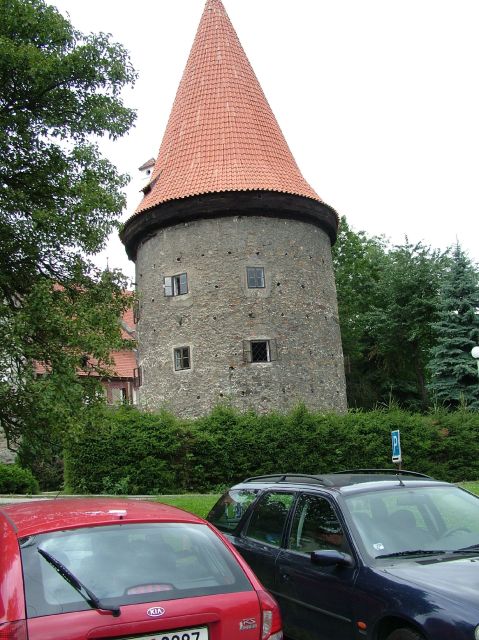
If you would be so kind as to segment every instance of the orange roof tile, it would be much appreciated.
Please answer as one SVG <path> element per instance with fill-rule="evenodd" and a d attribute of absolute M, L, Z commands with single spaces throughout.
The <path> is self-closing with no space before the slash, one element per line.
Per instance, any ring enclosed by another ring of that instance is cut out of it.
<path fill-rule="evenodd" d="M 136 351 L 124 349 L 124 350 L 110 352 L 110 356 L 112 360 L 112 364 L 106 367 L 111 373 L 111 377 L 126 378 L 135 378 L 134 372 L 137 367 Z M 122 339 L 129 340 L 134 340 L 136 326 L 133 309 L 130 307 L 123 312 L 121 320 L 121 333 Z M 51 372 L 50 367 L 44 363 L 35 361 L 34 366 L 36 374 L 41 375 Z M 96 377 L 98 376 L 97 372 L 93 370 L 78 370 L 79 377 L 90 375 Z M 98 365 L 98 360 L 92 358 L 87 362 L 90 366 L 94 367 Z M 125 295 L 132 295 L 132 291 L 126 291 Z"/>
<path fill-rule="evenodd" d="M 214 192 L 258 190 L 278 191 L 308 197 L 321 202 L 321 199 L 303 178 L 223 6 L 221 0 L 207 0 L 205 8 L 173 106 L 149 185 L 144 189 L 145 195 L 135 213 L 139 213 L 170 200 Z"/>
<path fill-rule="evenodd" d="M 116 351 L 109 353 L 113 363 L 107 366 L 101 365 L 110 372 L 109 378 L 128 378 L 133 379 L 135 376 L 135 370 L 138 366 L 136 359 L 136 353 L 133 351 L 125 351 Z M 35 362 L 35 373 L 39 375 L 49 374 L 51 370 L 49 366 L 39 362 Z M 78 370 L 78 376 L 81 377 L 91 376 L 96 378 L 100 375 L 93 369 L 89 370 Z M 98 360 L 94 359 L 90 359 L 88 364 L 92 367 L 98 366 Z"/>
<path fill-rule="evenodd" d="M 122 338 L 127 340 L 131 340 L 135 339 L 134 335 L 136 331 L 136 325 L 134 315 L 134 311 L 131 307 L 126 309 L 123 313 L 121 321 L 121 334 Z"/>
<path fill-rule="evenodd" d="M 113 377 L 128 378 L 134 378 L 135 370 L 138 365 L 136 361 L 136 354 L 134 351 L 130 351 L 122 350 L 124 351 L 112 352 L 111 355 L 113 362 L 110 368 L 114 373 Z"/>

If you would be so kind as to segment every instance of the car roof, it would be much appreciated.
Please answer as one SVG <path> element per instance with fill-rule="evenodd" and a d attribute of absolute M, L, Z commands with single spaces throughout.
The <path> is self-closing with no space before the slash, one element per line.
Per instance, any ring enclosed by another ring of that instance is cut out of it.
<path fill-rule="evenodd" d="M 205 523 L 202 519 L 192 514 L 172 506 L 156 502 L 119 498 L 59 498 L 46 500 L 36 499 L 31 499 L 27 502 L 0 507 L 0 515 L 7 519 L 13 527 L 18 537 L 37 534 L 42 532 L 119 523 L 156 522 Z"/>
<path fill-rule="evenodd" d="M 426 475 L 410 471 L 403 470 L 373 469 L 353 469 L 334 473 L 309 475 L 295 473 L 275 474 L 248 478 L 234 488 L 245 488 L 249 487 L 260 489 L 275 487 L 290 488 L 307 487 L 308 489 L 317 488 L 343 493 L 355 493 L 361 491 L 372 491 L 396 487 L 400 485 L 407 486 L 428 486 L 447 485 L 447 483 L 434 479 Z"/>

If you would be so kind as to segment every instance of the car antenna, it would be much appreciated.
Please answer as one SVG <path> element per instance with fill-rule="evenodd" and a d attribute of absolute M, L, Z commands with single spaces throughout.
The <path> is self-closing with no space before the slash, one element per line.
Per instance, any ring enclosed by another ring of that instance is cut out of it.
<path fill-rule="evenodd" d="M 396 473 L 399 483 L 399 485 L 404 487 L 406 485 L 403 482 L 401 477 L 400 476 L 399 472 L 397 472 L 397 475 Z"/>

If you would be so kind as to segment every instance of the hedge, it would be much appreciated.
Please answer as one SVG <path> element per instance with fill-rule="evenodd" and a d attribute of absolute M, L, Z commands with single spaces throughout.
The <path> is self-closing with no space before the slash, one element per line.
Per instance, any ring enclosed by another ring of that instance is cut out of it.
<path fill-rule="evenodd" d="M 0 493 L 5 494 L 35 494 L 39 492 L 39 486 L 37 481 L 29 470 L 21 467 L 15 464 L 0 464 Z"/>
<path fill-rule="evenodd" d="M 81 426 L 67 438 L 65 456 L 65 480 L 67 489 L 82 493 L 175 493 L 191 491 L 203 492 L 220 489 L 249 476 L 278 472 L 324 473 L 329 471 L 356 468 L 395 468 L 391 461 L 391 431 L 400 428 L 404 467 L 454 482 L 479 478 L 479 412 L 461 411 L 453 413 L 437 412 L 428 415 L 412 414 L 398 409 L 348 413 L 343 415 L 312 413 L 301 406 L 287 415 L 271 414 L 240 413 L 227 406 L 217 407 L 209 416 L 189 421 L 181 420 L 166 412 L 152 413 L 141 412 L 133 407 L 124 407 L 93 412 L 87 424 Z"/>
<path fill-rule="evenodd" d="M 38 429 L 34 432 L 29 432 L 23 436 L 16 458 L 17 463 L 22 467 L 30 470 L 39 483 L 42 491 L 60 491 L 63 487 L 64 476 L 63 461 L 63 440 L 62 435 L 52 430 L 48 430 L 47 426 L 43 424 L 39 424 Z"/>

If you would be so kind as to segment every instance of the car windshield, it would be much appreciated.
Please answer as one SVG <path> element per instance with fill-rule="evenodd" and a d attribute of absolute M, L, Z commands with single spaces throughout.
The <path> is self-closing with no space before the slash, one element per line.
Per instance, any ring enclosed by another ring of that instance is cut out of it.
<path fill-rule="evenodd" d="M 400 486 L 391 490 L 378 491 L 345 497 L 346 504 L 358 535 L 367 553 L 374 558 L 397 556 L 407 557 L 417 551 L 457 552 L 467 548 L 479 550 L 479 498 L 452 485 L 435 487 L 422 487 Z"/>
<path fill-rule="evenodd" d="M 20 542 L 25 585 L 28 616 L 33 617 L 88 609 L 89 605 L 73 586 L 54 568 L 44 555 L 59 562 L 103 603 L 112 606 L 251 590 L 252 586 L 241 568 L 227 548 L 207 526 L 198 524 L 150 523 L 112 525 L 61 531 L 23 538 Z"/>

